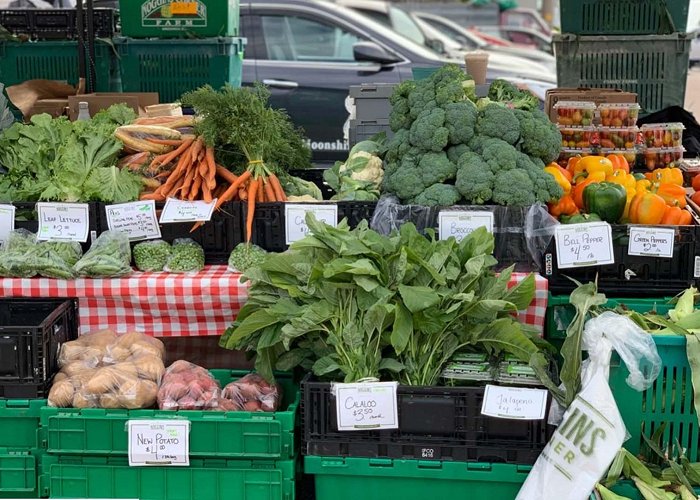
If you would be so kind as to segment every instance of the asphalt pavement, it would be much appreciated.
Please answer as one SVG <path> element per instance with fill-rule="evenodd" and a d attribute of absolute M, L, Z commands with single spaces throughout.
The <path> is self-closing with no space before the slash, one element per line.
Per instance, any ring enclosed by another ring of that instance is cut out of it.
<path fill-rule="evenodd" d="M 689 71 L 686 89 L 685 104 L 685 109 L 686 109 L 695 115 L 696 120 L 700 121 L 700 68 L 691 68 Z"/>

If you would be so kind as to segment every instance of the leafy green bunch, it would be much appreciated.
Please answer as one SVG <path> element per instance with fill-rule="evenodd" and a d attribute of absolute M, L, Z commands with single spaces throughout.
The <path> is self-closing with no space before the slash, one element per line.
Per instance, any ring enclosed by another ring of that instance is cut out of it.
<path fill-rule="evenodd" d="M 529 363 L 552 388 L 546 372 L 547 362 L 536 335 L 514 319 L 514 313 L 527 307 L 534 296 L 535 284 L 532 275 L 509 289 L 512 268 L 497 275 L 492 268 L 496 262 L 493 255 L 494 237 L 481 227 L 459 243 L 455 239 L 439 240 L 422 236 L 411 223 L 388 237 L 368 229 L 366 221 L 351 231 L 344 220 L 336 229 L 319 222 L 310 213 L 305 220 L 311 233 L 281 254 L 268 254 L 259 266 L 248 269 L 244 276 L 251 281 L 248 301 L 233 324 L 220 339 L 222 347 L 245 350 L 256 354 L 256 370 L 271 379 L 273 370 L 287 370 L 299 366 L 320 376 L 350 382 L 368 378 L 387 378 L 414 385 L 435 385 L 448 360 L 459 350 L 477 346 L 493 354 L 508 352 Z"/>

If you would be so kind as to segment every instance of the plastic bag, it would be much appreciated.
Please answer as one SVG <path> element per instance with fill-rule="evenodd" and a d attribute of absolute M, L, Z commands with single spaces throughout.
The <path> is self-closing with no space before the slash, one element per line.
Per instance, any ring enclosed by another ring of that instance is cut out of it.
<path fill-rule="evenodd" d="M 651 335 L 642 330 L 628 318 L 612 312 L 606 312 L 586 322 L 583 337 L 583 346 L 589 353 L 589 358 L 584 362 L 581 373 L 582 389 L 565 413 L 562 422 L 541 454 L 515 500 L 586 500 L 595 485 L 610 465 L 626 437 L 626 430 L 608 383 L 608 378 L 612 349 L 616 350 L 629 369 L 628 384 L 637 390 L 648 389 L 660 372 L 661 362 Z"/>
<path fill-rule="evenodd" d="M 35 262 L 36 256 L 36 235 L 25 229 L 17 229 L 9 234 L 7 244 L 4 250 L 0 254 L 0 276 L 6 277 L 27 278 L 37 275 Z"/>
<path fill-rule="evenodd" d="M 281 401 L 281 388 L 275 384 L 269 384 L 264 378 L 257 374 L 251 373 L 234 382 L 229 383 L 222 391 L 221 398 L 220 406 L 224 407 L 228 411 L 250 411 L 273 412 L 278 409 Z"/>
<path fill-rule="evenodd" d="M 96 277 L 116 277 L 128 275 L 132 272 L 131 265 L 131 252 L 129 239 L 126 233 L 115 231 L 108 231 L 102 233 L 92 245 L 86 254 L 75 264 L 74 269 L 79 276 Z"/>
<path fill-rule="evenodd" d="M 144 272 L 159 272 L 163 270 L 169 258 L 171 251 L 171 247 L 168 242 L 161 240 L 154 240 L 139 243 L 134 246 L 133 251 L 134 262 L 138 270 Z"/>
<path fill-rule="evenodd" d="M 247 243 L 243 243 L 236 246 L 230 255 L 228 262 L 228 271 L 236 273 L 245 273 L 248 269 L 259 265 L 264 261 L 267 254 L 267 251 L 256 245 Z"/>
<path fill-rule="evenodd" d="M 219 384 L 205 368 L 183 360 L 178 360 L 168 367 L 163 378 L 157 397 L 158 406 L 162 410 L 202 410 L 217 409 L 219 405 L 219 399 L 221 390 Z"/>
<path fill-rule="evenodd" d="M 186 238 L 174 240 L 171 252 L 164 270 L 168 272 L 177 273 L 194 273 L 202 270 L 205 263 L 205 257 L 204 252 L 201 246 L 191 239 Z"/>
<path fill-rule="evenodd" d="M 444 211 L 461 211 L 490 212 L 494 214 L 495 257 L 498 261 L 497 269 L 503 269 L 515 263 L 515 271 L 529 272 L 533 270 L 541 270 L 543 256 L 554 235 L 554 229 L 558 223 L 549 213 L 545 205 L 539 204 L 522 207 L 510 207 L 494 205 L 484 206 L 429 207 L 417 205 L 402 205 L 396 196 L 383 196 L 378 203 L 369 227 L 382 234 L 387 235 L 399 229 L 402 224 L 412 222 L 420 232 L 425 233 L 427 229 L 433 229 L 437 232 L 439 228 L 439 212 Z"/>

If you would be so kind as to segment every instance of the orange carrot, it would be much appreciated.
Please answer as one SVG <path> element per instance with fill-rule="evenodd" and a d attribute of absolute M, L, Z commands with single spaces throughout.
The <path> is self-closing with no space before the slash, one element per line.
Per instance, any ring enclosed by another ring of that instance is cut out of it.
<path fill-rule="evenodd" d="M 267 179 L 263 178 L 262 183 L 263 181 L 263 188 L 265 197 L 267 202 L 273 202 L 278 201 L 277 198 L 270 181 Z"/>
<path fill-rule="evenodd" d="M 257 195 L 259 191 L 258 186 L 260 181 L 252 177 L 248 190 L 247 210 L 246 219 L 246 242 L 250 242 L 252 238 L 252 227 L 254 218 L 254 214 L 255 206 Z"/>
<path fill-rule="evenodd" d="M 183 194 L 182 198 L 186 200 L 190 188 L 194 180 L 196 172 L 195 166 L 191 164 L 184 178 L 184 182 L 182 186 L 182 190 Z"/>
<path fill-rule="evenodd" d="M 203 138 L 199 137 L 193 142 L 192 147 L 190 150 L 191 157 L 193 162 L 197 161 L 200 152 L 204 144 L 202 139 Z"/>
<path fill-rule="evenodd" d="M 275 194 L 276 199 L 279 201 L 287 201 L 287 197 L 285 193 L 277 176 L 271 173 L 268 178 L 272 188 Z"/>
<path fill-rule="evenodd" d="M 261 186 L 261 181 L 258 181 L 258 184 L 255 193 L 256 193 L 255 200 L 259 203 L 264 202 L 264 192 L 262 184 Z M 250 187 L 249 190 L 250 192 Z"/>
<path fill-rule="evenodd" d="M 200 189 L 203 184 L 203 178 L 199 175 L 195 175 L 194 180 L 190 189 L 188 198 L 191 202 L 196 199 L 200 191 Z"/>
<path fill-rule="evenodd" d="M 246 188 L 247 187 L 241 187 L 239 191 L 239 197 L 241 201 L 246 201 L 248 197 L 248 192 Z"/>
<path fill-rule="evenodd" d="M 223 179 L 229 183 L 231 183 L 235 182 L 238 177 L 223 166 L 217 165 L 216 168 L 216 173 Z"/>
<path fill-rule="evenodd" d="M 208 186 L 206 182 L 202 182 L 201 186 L 202 188 L 202 198 L 206 203 L 210 203 L 213 199 L 212 197 L 212 193 Z"/>
<path fill-rule="evenodd" d="M 179 147 L 169 153 L 161 155 L 156 156 L 152 161 L 148 169 L 155 170 L 159 166 L 169 163 L 179 156 L 183 154 L 192 145 L 193 141 L 190 137 L 189 139 L 185 139 Z"/>
<path fill-rule="evenodd" d="M 214 151 L 213 147 L 207 147 L 205 156 L 206 162 L 208 166 L 208 172 L 205 177 L 206 181 L 210 188 L 213 188 L 217 171 L 214 155 Z"/>

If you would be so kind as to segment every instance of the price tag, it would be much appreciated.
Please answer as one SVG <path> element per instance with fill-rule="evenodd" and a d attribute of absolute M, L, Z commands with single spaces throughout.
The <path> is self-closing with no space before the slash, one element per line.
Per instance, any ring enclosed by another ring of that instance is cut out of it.
<path fill-rule="evenodd" d="M 556 226 L 555 237 L 558 269 L 614 264 L 614 257 L 611 230 L 611 226 L 603 222 L 562 225 Z"/>
<path fill-rule="evenodd" d="M 545 416 L 548 392 L 545 390 L 514 387 L 507 387 L 491 385 L 486 385 L 482 405 L 481 414 L 493 417 L 518 420 L 542 420 Z"/>
<path fill-rule="evenodd" d="M 88 238 L 89 228 L 89 208 L 87 204 L 58 203 L 40 203 L 36 204 L 39 222 L 39 230 L 37 236 L 37 240 L 54 240 L 86 242 Z"/>
<path fill-rule="evenodd" d="M 672 258 L 673 254 L 675 235 L 675 229 L 633 226 L 630 226 L 629 235 L 628 254 L 636 256 L 652 256 L 657 257 Z"/>
<path fill-rule="evenodd" d="M 197 15 L 197 2 L 177 1 L 179 2 L 171 2 L 170 7 L 170 13 L 173 15 Z"/>
<path fill-rule="evenodd" d="M 200 222 L 199 221 L 205 222 L 210 220 L 217 200 L 215 199 L 209 203 L 202 201 L 186 201 L 168 198 L 162 211 L 160 218 L 160 223 Z"/>
<path fill-rule="evenodd" d="M 439 239 L 444 240 L 450 237 L 455 237 L 458 242 L 479 227 L 485 227 L 491 233 L 493 233 L 494 221 L 494 213 L 485 211 L 440 211 L 438 219 L 439 225 Z"/>
<path fill-rule="evenodd" d="M 130 466 L 153 466 L 158 465 L 189 466 L 189 442 L 190 420 L 128 420 L 127 424 L 128 434 L 128 453 Z"/>
<path fill-rule="evenodd" d="M 155 200 L 126 203 L 106 206 L 105 211 L 109 230 L 124 232 L 128 234 L 130 240 L 135 241 L 147 239 L 160 238 L 161 234 L 155 209 Z"/>
<path fill-rule="evenodd" d="M 285 204 L 285 216 L 286 226 L 285 230 L 286 236 L 286 244 L 290 244 L 303 238 L 308 234 L 309 230 L 305 221 L 306 214 L 310 212 L 314 214 L 317 220 L 321 221 L 330 226 L 336 227 L 338 219 L 338 207 L 334 204 Z"/>
<path fill-rule="evenodd" d="M 336 398 L 336 409 L 338 430 L 343 431 L 374 429 L 398 429 L 397 392 L 398 382 L 376 382 L 371 383 L 334 384 L 333 391 Z"/>
<path fill-rule="evenodd" d="M 9 238 L 10 233 L 14 230 L 15 214 L 15 207 L 12 205 L 0 205 L 0 250 L 4 249 Z"/>

